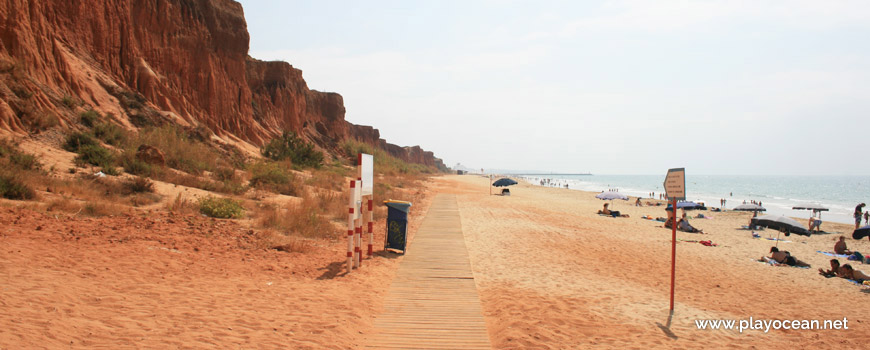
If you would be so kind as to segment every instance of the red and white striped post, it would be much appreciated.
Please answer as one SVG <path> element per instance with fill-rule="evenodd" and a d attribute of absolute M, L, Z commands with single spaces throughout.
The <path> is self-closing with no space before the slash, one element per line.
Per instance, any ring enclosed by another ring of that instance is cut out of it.
<path fill-rule="evenodd" d="M 350 182 L 350 197 L 348 209 L 348 239 L 347 262 L 347 273 L 351 272 L 353 268 L 354 235 L 355 227 L 354 229 L 355 204 L 355 200 L 356 182 L 352 180 Z"/>
<path fill-rule="evenodd" d="M 354 233 L 355 245 L 354 251 L 355 257 L 354 264 L 358 269 L 361 265 L 361 258 L 362 254 L 361 247 L 361 236 L 362 232 L 361 221 L 361 217 L 355 219 L 354 224 L 355 222 L 355 235 Z M 355 209 L 359 210 L 361 208 L 357 207 Z"/>
<path fill-rule="evenodd" d="M 355 266 L 359 268 L 362 258 L 362 215 L 362 203 L 355 203 L 357 209 L 360 210 L 359 214 L 356 218 L 355 223 L 355 237 L 356 241 L 355 254 Z M 362 153 L 358 153 L 357 174 L 358 191 L 362 191 L 363 184 L 362 183 Z M 355 198 L 361 198 L 360 194 L 355 194 Z"/>
<path fill-rule="evenodd" d="M 373 258 L 373 195 L 369 195 L 367 202 L 368 203 L 366 217 L 367 223 L 368 243 L 368 247 L 367 254 L 369 258 Z"/>

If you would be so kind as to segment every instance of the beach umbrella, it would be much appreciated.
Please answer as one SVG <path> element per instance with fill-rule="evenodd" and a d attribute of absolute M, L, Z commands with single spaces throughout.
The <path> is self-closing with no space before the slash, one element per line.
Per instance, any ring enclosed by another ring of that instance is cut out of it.
<path fill-rule="evenodd" d="M 784 216 L 765 215 L 750 219 L 753 225 L 775 229 L 785 233 L 787 237 L 792 233 L 801 235 L 810 236 L 810 232 L 801 224 L 795 220 Z"/>
<path fill-rule="evenodd" d="M 862 238 L 870 236 L 870 225 L 868 225 L 855 230 L 852 235 L 853 238 L 857 240 L 858 239 L 862 239 Z"/>
<path fill-rule="evenodd" d="M 806 205 L 796 206 L 791 209 L 796 210 L 812 210 L 813 214 L 813 216 L 817 213 L 819 213 L 819 220 L 821 220 L 821 212 L 824 211 L 829 211 L 829 208 L 827 208 L 817 204 L 808 204 Z"/>
<path fill-rule="evenodd" d="M 766 211 L 766 209 L 765 208 L 758 205 L 752 204 L 741 204 L 731 210 L 740 211 Z"/>
<path fill-rule="evenodd" d="M 677 205 L 677 209 L 692 210 L 706 210 L 707 208 L 701 204 L 689 201 L 684 201 L 682 202 L 678 202 Z M 670 203 L 666 209 L 667 211 L 671 211 L 672 209 L 672 205 L 671 207 Z"/>
<path fill-rule="evenodd" d="M 830 209 L 817 204 L 806 204 L 808 205 L 795 206 L 791 209 L 798 210 L 811 210 L 815 212 L 828 211 Z"/>
<path fill-rule="evenodd" d="M 596 198 L 604 200 L 608 200 L 619 199 L 628 201 L 629 197 L 623 194 L 616 192 L 603 192 L 595 196 Z"/>
<path fill-rule="evenodd" d="M 517 182 L 511 179 L 507 178 L 501 178 L 493 183 L 492 185 L 496 187 L 504 187 L 517 184 Z"/>

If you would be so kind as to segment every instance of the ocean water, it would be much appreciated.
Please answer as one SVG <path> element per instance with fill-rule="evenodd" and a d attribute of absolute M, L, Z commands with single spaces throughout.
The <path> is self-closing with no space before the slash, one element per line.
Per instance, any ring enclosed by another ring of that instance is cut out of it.
<path fill-rule="evenodd" d="M 846 223 L 855 223 L 852 214 L 857 204 L 870 202 L 870 176 L 737 176 L 693 175 L 686 173 L 686 188 L 687 200 L 705 202 L 708 207 L 719 207 L 721 198 L 727 199 L 726 208 L 732 208 L 750 200 L 760 201 L 767 210 L 767 214 L 783 215 L 801 218 L 809 218 L 811 211 L 790 209 L 794 206 L 811 203 L 823 205 L 831 210 L 822 213 L 822 220 Z M 567 184 L 570 189 L 598 192 L 613 189 L 630 196 L 648 198 L 650 192 L 655 192 L 655 199 L 663 192 L 664 173 L 660 175 L 516 175 L 533 184 L 540 185 L 540 179 L 550 179 L 550 182 L 563 187 Z"/>

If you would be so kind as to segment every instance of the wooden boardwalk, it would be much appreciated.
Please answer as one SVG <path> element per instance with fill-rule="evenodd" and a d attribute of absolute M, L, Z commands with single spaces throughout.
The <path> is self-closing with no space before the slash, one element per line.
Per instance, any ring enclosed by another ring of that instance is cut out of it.
<path fill-rule="evenodd" d="M 490 343 L 464 239 L 455 195 L 440 194 L 435 197 L 428 213 L 407 251 L 388 292 L 384 306 L 384 312 L 374 320 L 374 333 L 367 337 L 366 345 L 367 349 L 492 349 Z"/>

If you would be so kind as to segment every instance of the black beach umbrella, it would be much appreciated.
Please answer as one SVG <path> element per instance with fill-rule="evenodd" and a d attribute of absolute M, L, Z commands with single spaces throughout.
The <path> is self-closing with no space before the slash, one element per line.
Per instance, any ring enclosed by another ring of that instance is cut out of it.
<path fill-rule="evenodd" d="M 517 182 L 511 179 L 507 178 L 501 178 L 493 183 L 492 185 L 496 187 L 504 187 L 513 185 L 517 184 Z"/>
<path fill-rule="evenodd" d="M 811 210 L 814 212 L 829 211 L 829 208 L 827 208 L 817 204 L 806 204 L 808 205 L 795 206 L 791 209 L 798 210 Z"/>
<path fill-rule="evenodd" d="M 731 210 L 740 211 L 765 211 L 767 210 L 763 207 L 758 205 L 752 204 L 741 204 Z"/>
<path fill-rule="evenodd" d="M 751 219 L 752 225 L 775 229 L 785 233 L 787 237 L 792 233 L 801 235 L 810 236 L 810 232 L 805 228 L 800 223 L 793 219 L 782 216 L 764 215 Z"/>
<path fill-rule="evenodd" d="M 684 201 L 682 202 L 678 202 L 677 205 L 677 209 L 692 210 L 706 210 L 707 208 L 701 204 L 689 201 Z M 671 211 L 673 207 L 669 204 L 666 209 L 667 211 Z"/>
<path fill-rule="evenodd" d="M 857 240 L 858 239 L 862 239 L 862 238 L 870 236 L 870 225 L 866 226 L 865 226 L 858 229 L 853 232 L 852 237 Z"/>

